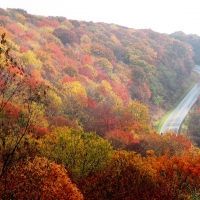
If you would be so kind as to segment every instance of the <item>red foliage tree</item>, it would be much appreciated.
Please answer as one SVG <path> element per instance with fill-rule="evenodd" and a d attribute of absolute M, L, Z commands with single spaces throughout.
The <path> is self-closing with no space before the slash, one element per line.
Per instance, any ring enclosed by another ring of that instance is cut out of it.
<path fill-rule="evenodd" d="M 114 113 L 110 108 L 103 104 L 99 104 L 93 108 L 89 108 L 85 109 L 85 113 L 87 113 L 87 117 L 91 120 L 85 120 L 81 123 L 83 123 L 84 130 L 87 132 L 95 131 L 97 134 L 104 137 L 106 133 L 107 132 L 115 128 L 115 127 L 117 123 L 117 119 Z"/>
<path fill-rule="evenodd" d="M 130 97 L 128 96 L 130 96 L 128 88 L 123 84 L 122 83 L 114 84 L 114 83 L 112 84 L 113 90 L 123 101 L 125 105 L 129 105 L 128 104 L 130 101 Z"/>
<path fill-rule="evenodd" d="M 87 55 L 83 55 L 81 59 L 82 64 L 84 65 L 85 64 L 89 64 L 89 65 L 93 64 L 93 60 L 92 60 L 91 56 Z"/>
<path fill-rule="evenodd" d="M 38 21 L 37 23 L 39 27 L 48 26 L 54 27 L 55 28 L 59 26 L 61 24 L 56 20 L 54 19 L 44 18 L 43 17 L 42 21 Z"/>
<path fill-rule="evenodd" d="M 94 74 L 88 69 L 86 67 L 82 67 L 80 68 L 79 69 L 79 73 L 87 77 L 91 80 L 95 80 Z"/>
<path fill-rule="evenodd" d="M 20 36 L 24 35 L 24 30 L 17 24 L 12 23 L 12 24 L 7 25 L 7 29 L 14 34 Z"/>
<path fill-rule="evenodd" d="M 133 146 L 139 146 L 140 140 L 135 138 L 134 137 L 133 133 L 129 132 L 126 132 L 122 130 L 117 129 L 113 129 L 115 130 L 112 130 L 106 133 L 106 134 L 105 138 L 109 140 L 114 148 L 117 149 L 127 149 L 131 147 L 131 145 L 133 149 Z"/>
<path fill-rule="evenodd" d="M 91 46 L 91 50 L 94 56 L 95 55 L 97 57 L 102 58 L 100 57 L 105 58 L 106 58 L 110 61 L 115 60 L 115 58 L 114 54 L 112 50 L 101 45 L 97 43 L 95 43 Z"/>
<path fill-rule="evenodd" d="M 97 102 L 94 101 L 96 100 L 92 99 L 94 98 L 88 97 L 88 107 L 91 108 L 95 108 L 97 106 Z"/>
<path fill-rule="evenodd" d="M 75 33 L 74 31 L 73 33 L 73 31 L 60 28 L 58 28 L 54 30 L 53 34 L 61 40 L 63 44 L 68 44 L 77 43 L 78 41 L 78 39 Z"/>
<path fill-rule="evenodd" d="M 69 119 L 62 116 L 56 116 L 56 118 L 55 116 L 51 122 L 51 125 L 55 127 L 65 126 L 76 129 L 76 130 L 80 129 L 80 128 L 77 123 L 78 122 Z"/>
<path fill-rule="evenodd" d="M 22 53 L 27 51 L 31 49 L 30 48 L 26 46 L 20 46 L 20 50 Z"/>
<path fill-rule="evenodd" d="M 75 80 L 75 78 L 67 76 L 62 79 L 62 84 L 69 82 L 74 82 Z"/>
<path fill-rule="evenodd" d="M 35 33 L 30 31 L 31 32 L 28 32 L 24 35 L 25 39 L 32 40 L 34 39 L 35 35 Z"/>

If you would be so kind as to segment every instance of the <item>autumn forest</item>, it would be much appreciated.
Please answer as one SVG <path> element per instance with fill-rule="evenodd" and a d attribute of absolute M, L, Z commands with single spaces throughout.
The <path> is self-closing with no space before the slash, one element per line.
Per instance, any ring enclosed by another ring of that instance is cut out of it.
<path fill-rule="evenodd" d="M 200 199 L 200 99 L 195 103 L 185 123 L 187 127 L 183 132 L 178 134 L 171 132 L 159 135 L 156 123 L 194 83 L 198 82 L 198 75 L 191 71 L 196 65 L 200 65 L 200 37 L 196 35 L 187 35 L 182 32 L 176 32 L 170 35 L 158 33 L 148 29 L 137 30 L 113 24 L 99 23 L 71 20 L 64 17 L 48 17 L 32 15 L 21 9 L 9 9 L 5 10 L 0 8 L 0 158 L 0 198 L 4 200 L 9 199 L 26 199 L 93 200 L 171 200 Z"/>

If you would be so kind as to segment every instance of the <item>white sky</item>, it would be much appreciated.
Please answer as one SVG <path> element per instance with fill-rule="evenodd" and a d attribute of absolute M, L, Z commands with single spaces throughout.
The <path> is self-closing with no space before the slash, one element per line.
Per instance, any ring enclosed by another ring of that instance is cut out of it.
<path fill-rule="evenodd" d="M 188 34 L 196 34 L 200 35 L 200 0 L 0 0 L 0 7 L 5 9 L 6 8 L 21 8 L 32 14 L 48 16 L 64 16 L 69 19 L 73 19 L 87 21 L 113 23 L 137 29 L 151 29 L 158 32 L 165 33 L 171 33 L 177 31 L 182 31 Z"/>

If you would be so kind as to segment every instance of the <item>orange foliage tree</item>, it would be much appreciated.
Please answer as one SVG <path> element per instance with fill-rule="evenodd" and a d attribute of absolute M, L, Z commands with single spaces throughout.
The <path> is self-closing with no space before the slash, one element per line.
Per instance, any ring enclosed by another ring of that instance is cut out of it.
<path fill-rule="evenodd" d="M 144 155 L 146 151 L 150 150 L 154 150 L 155 154 L 158 156 L 167 155 L 171 156 L 176 155 L 182 155 L 185 151 L 189 151 L 192 147 L 192 144 L 190 140 L 181 135 L 177 135 L 173 133 L 167 133 L 161 136 L 154 132 L 155 133 L 148 134 L 144 134 L 140 136 L 141 142 L 142 150 L 140 153 Z"/>
<path fill-rule="evenodd" d="M 94 175 L 83 180 L 83 182 L 80 182 L 80 189 L 84 195 L 86 199 L 101 199 L 118 200 L 125 199 L 129 200 L 134 199 L 149 199 L 153 196 L 156 191 L 157 186 L 155 183 L 156 172 L 150 164 L 149 161 L 139 155 L 132 152 L 129 153 L 125 151 L 116 151 L 111 160 L 107 164 L 103 172 L 97 173 Z"/>
<path fill-rule="evenodd" d="M 200 156 L 198 155 L 195 156 L 190 154 L 185 154 L 180 157 L 178 156 L 174 156 L 171 158 L 168 156 L 164 156 L 157 158 L 157 161 L 153 164 L 155 164 L 155 168 L 157 172 L 157 183 L 158 181 L 160 187 L 158 188 L 157 193 L 157 197 L 161 199 L 196 199 L 199 194 L 200 190 L 199 184 L 200 182 L 200 166 L 199 164 L 200 160 Z M 191 198 L 194 194 L 196 197 Z"/>
<path fill-rule="evenodd" d="M 36 157 L 32 160 L 28 159 L 24 162 L 17 163 L 14 167 L 10 168 L 8 173 L 0 179 L 0 196 L 4 199 L 42 199 L 40 200 L 47 199 L 51 199 L 82 200 L 83 196 L 78 190 L 76 186 L 72 183 L 67 174 L 67 172 L 64 167 L 57 164 L 53 162 L 50 162 L 45 158 Z"/>
<path fill-rule="evenodd" d="M 199 196 L 200 189 L 199 185 L 200 179 L 200 167 L 199 163 L 200 159 L 200 155 L 185 154 L 181 157 L 177 156 L 170 157 L 165 155 L 160 157 L 155 156 L 154 151 L 148 150 L 145 158 L 133 152 L 117 151 L 114 153 L 112 158 L 107 164 L 103 171 L 92 175 L 77 183 L 79 186 L 86 199 L 100 199 L 119 200 L 123 199 L 130 200 L 134 199 L 141 200 L 145 200 L 154 199 L 158 200 L 167 199 L 173 200 L 194 199 Z"/>

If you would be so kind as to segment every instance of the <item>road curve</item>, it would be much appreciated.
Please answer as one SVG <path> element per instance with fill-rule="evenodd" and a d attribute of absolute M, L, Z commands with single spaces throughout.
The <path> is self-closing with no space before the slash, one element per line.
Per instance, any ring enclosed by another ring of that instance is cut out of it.
<path fill-rule="evenodd" d="M 167 119 L 163 125 L 161 129 L 160 134 L 162 134 L 168 131 L 172 131 L 178 133 L 181 124 L 188 113 L 192 106 L 196 101 L 198 97 L 200 94 L 200 80 L 187 95 L 180 103 Z M 196 66 L 193 70 L 199 73 L 200 73 L 200 66 Z"/>

